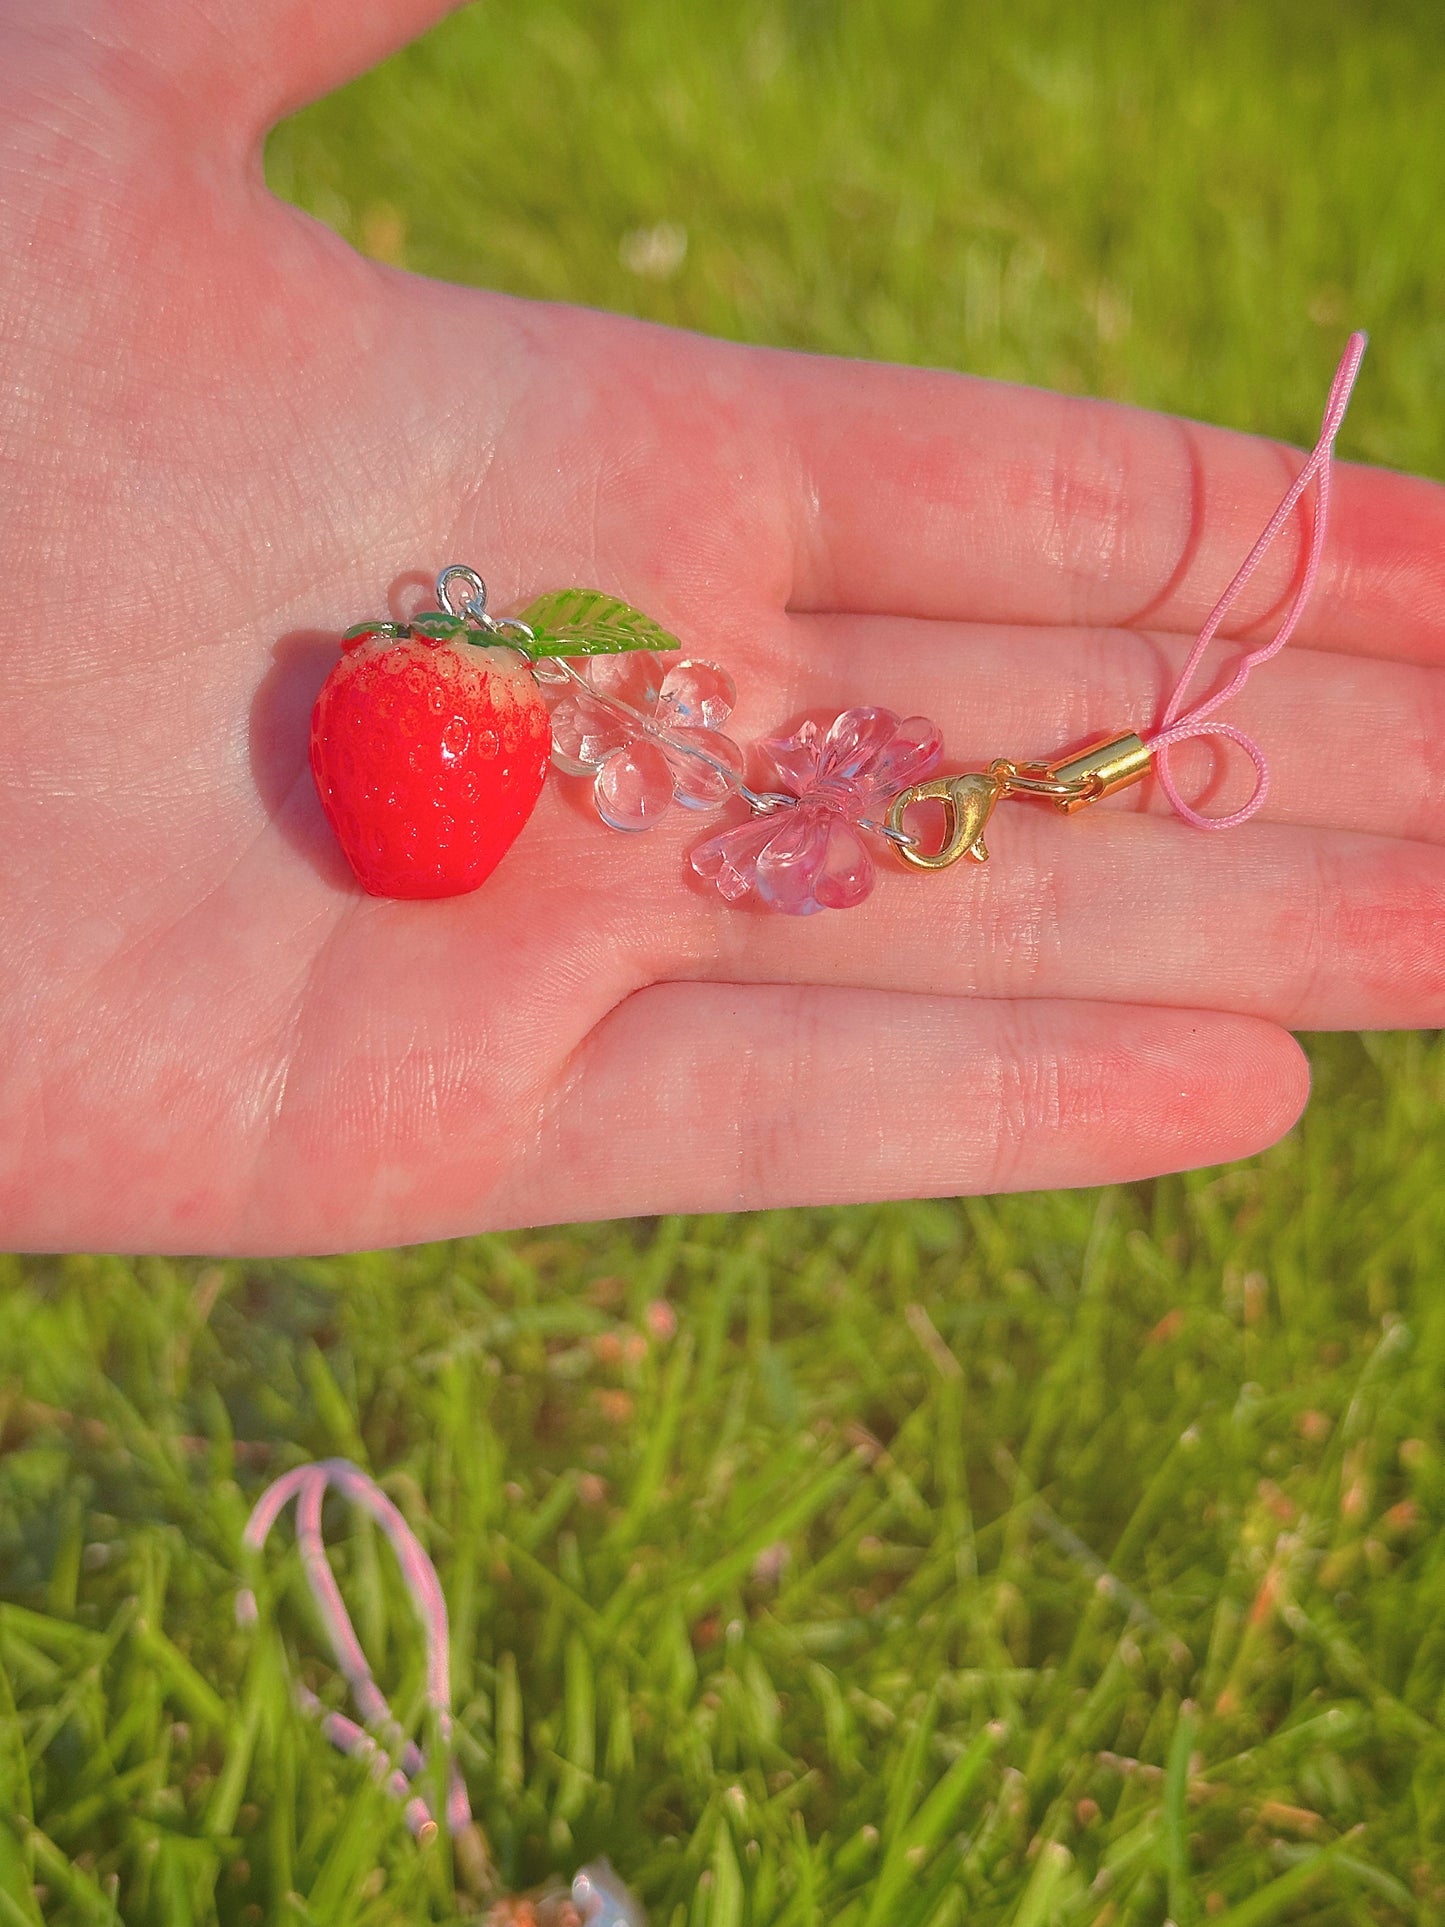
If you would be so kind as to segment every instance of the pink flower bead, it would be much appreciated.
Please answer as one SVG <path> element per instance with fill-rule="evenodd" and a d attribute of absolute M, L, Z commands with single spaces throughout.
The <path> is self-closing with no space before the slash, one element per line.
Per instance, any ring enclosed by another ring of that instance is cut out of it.
<path fill-rule="evenodd" d="M 893 795 L 931 774 L 941 757 L 942 737 L 936 725 L 921 716 L 901 721 L 890 710 L 863 706 L 842 712 L 827 730 L 809 721 L 790 737 L 770 739 L 759 746 L 776 771 L 778 788 L 799 799 L 794 807 L 779 807 L 710 838 L 691 854 L 695 873 L 715 884 L 726 901 L 737 902 L 753 890 L 767 906 L 787 914 L 806 915 L 825 908 L 843 909 L 864 901 L 874 885 L 874 863 L 857 827 L 863 821 L 881 824 Z"/>

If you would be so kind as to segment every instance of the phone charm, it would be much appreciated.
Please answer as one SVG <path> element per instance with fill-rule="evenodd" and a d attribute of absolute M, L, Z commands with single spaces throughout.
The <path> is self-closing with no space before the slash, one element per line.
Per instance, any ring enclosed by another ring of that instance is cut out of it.
<path fill-rule="evenodd" d="M 646 831 L 674 805 L 701 813 L 740 800 L 749 814 L 693 849 L 691 868 L 732 904 L 751 897 L 785 914 L 849 908 L 865 900 L 875 883 L 875 844 L 918 872 L 947 869 L 962 858 L 987 861 L 984 833 L 998 804 L 1019 798 L 1047 801 L 1069 815 L 1155 773 L 1172 808 L 1193 827 L 1219 830 L 1243 823 L 1264 803 L 1270 777 L 1263 751 L 1235 725 L 1213 719 L 1259 665 L 1286 647 L 1313 589 L 1326 534 L 1332 452 L 1367 343 L 1354 332 L 1336 369 L 1318 442 L 1200 631 L 1159 723 L 1146 732 L 1124 730 L 1079 752 L 1043 761 L 996 759 L 984 770 L 938 775 L 943 738 L 932 722 L 865 705 L 753 746 L 767 773 L 761 788 L 746 780 L 749 757 L 725 729 L 737 692 L 725 668 L 689 657 L 664 667 L 657 657 L 682 651 L 679 640 L 623 601 L 593 590 L 569 589 L 541 596 L 514 618 L 489 615 L 483 579 L 467 566 L 450 565 L 437 577 L 437 609 L 405 622 L 364 622 L 350 630 L 312 713 L 310 760 L 324 810 L 364 888 L 380 896 L 419 898 L 459 895 L 479 887 L 519 835 L 538 799 L 549 767 L 590 780 L 600 818 L 618 831 Z M 1225 686 L 1186 708 L 1186 693 L 1223 620 L 1311 482 L 1317 489 L 1304 565 L 1284 618 L 1272 640 L 1243 654 Z M 1183 740 L 1220 736 L 1242 747 L 1256 770 L 1256 787 L 1245 805 L 1220 818 L 1204 817 L 1177 792 L 1168 755 Z M 942 805 L 942 838 L 926 843 L 908 813 L 927 801 Z"/>

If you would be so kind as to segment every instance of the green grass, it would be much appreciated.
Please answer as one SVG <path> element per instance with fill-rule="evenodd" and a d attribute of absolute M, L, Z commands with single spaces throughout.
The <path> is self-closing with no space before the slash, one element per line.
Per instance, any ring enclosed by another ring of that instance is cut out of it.
<path fill-rule="evenodd" d="M 103 1920 L 119 1874 L 126 1920 L 451 1918 L 444 1854 L 415 1848 L 396 1810 L 287 1706 L 286 1667 L 334 1691 L 292 1555 L 275 1555 L 260 1635 L 234 1629 L 239 1527 L 263 1476 L 305 1455 L 348 1453 L 377 1471 L 438 1559 L 454 1614 L 461 1757 L 502 1881 L 517 1886 L 604 1849 L 640 1885 L 660 1923 L 942 1927 L 942 1923 L 1202 1920 L 1439 1921 L 1445 1811 L 1445 1588 L 1441 1131 L 1445 1044 L 1341 1050 L 1304 1130 L 1257 1163 L 1120 1191 L 614 1226 L 340 1261 L 224 1265 L 77 1259 L 9 1266 L 0 1342 L 25 1383 L 8 1407 L 0 1472 L 0 1650 L 21 1717 L 0 1763 L 15 1833 L 57 1921 Z M 337 1513 L 332 1530 L 360 1628 L 399 1706 L 417 1708 L 421 1649 L 385 1557 Z M 648 1336 L 646 1308 L 665 1297 L 677 1315 L 671 1340 Z"/>
<path fill-rule="evenodd" d="M 655 1927 L 912 1927 L 1445 1922 L 1445 1040 L 1316 1041 L 1317 1097 L 1300 1131 L 1250 1165 L 1098 1193 L 590 1227 L 328 1262 L 0 1261 L 0 1922 L 445 1922 L 481 1910 L 481 1851 L 416 1847 L 392 1804 L 290 1707 L 289 1674 L 336 1698 L 293 1555 L 274 1550 L 256 1633 L 234 1627 L 241 1522 L 264 1478 L 306 1456 L 344 1452 L 380 1475 L 437 1559 L 454 1616 L 459 1752 L 500 1888 L 520 1887 L 604 1850 L 644 1895 Z M 1438 181 L 1445 175 L 1445 98 L 1433 6 L 1064 5 L 495 3 L 280 131 L 273 180 L 364 246 L 423 270 L 761 340 L 957 365 L 1308 437 L 1346 328 L 1375 333 L 1345 452 L 1441 473 L 1445 343 Z M 418 1714 L 421 1649 L 383 1545 L 335 1512 L 335 1555 L 361 1631 L 398 1706 Z M 677 1334 L 652 1338 L 645 1311 L 665 1297 Z"/>

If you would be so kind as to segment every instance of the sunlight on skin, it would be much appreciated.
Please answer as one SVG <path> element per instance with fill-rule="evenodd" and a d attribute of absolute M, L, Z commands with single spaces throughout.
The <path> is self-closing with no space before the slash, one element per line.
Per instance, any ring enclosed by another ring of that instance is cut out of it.
<path fill-rule="evenodd" d="M 441 9 L 412 0 L 195 5 L 27 0 L 0 27 L 11 108 L 0 138 L 5 654 L 0 669 L 6 844 L 0 931 L 0 1227 L 9 1246 L 271 1251 L 377 1245 L 550 1219 L 1111 1181 L 1250 1153 L 1289 1127 L 1307 1083 L 1287 1026 L 1430 1026 L 1444 1021 L 1445 490 L 1388 472 L 1342 469 L 1320 587 L 1297 640 L 1238 705 L 1278 771 L 1265 815 L 1235 835 L 1206 838 L 1131 798 L 1072 822 L 1014 810 L 986 872 L 887 876 L 863 910 L 790 924 L 724 908 L 687 878 L 687 823 L 628 840 L 602 829 L 569 783 L 552 780 L 514 851 L 476 897 L 415 905 L 364 898 L 325 829 L 306 766 L 306 718 L 344 626 L 410 594 L 446 561 L 478 565 L 500 610 L 574 581 L 624 595 L 737 675 L 741 739 L 831 705 L 876 700 L 938 717 L 954 755 L 1048 753 L 1151 716 L 1199 621 L 1271 512 L 1298 457 L 1271 444 L 1132 410 L 955 376 L 735 347 L 610 316 L 447 287 L 374 265 L 264 190 L 257 156 L 265 126 L 428 25 Z M 1251 585 L 1240 628 L 1278 613 L 1301 549 L 1296 530 Z"/>

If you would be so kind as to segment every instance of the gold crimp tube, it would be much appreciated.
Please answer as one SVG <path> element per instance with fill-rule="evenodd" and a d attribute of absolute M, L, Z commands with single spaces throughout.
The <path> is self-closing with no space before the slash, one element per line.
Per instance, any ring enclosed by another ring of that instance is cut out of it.
<path fill-rule="evenodd" d="M 1136 734 L 1129 733 L 1102 741 L 1069 758 L 1047 765 L 1048 776 L 1057 780 L 1082 785 L 1080 793 L 1056 799 L 1057 807 L 1069 815 L 1142 779 L 1151 771 L 1151 753 Z"/>

